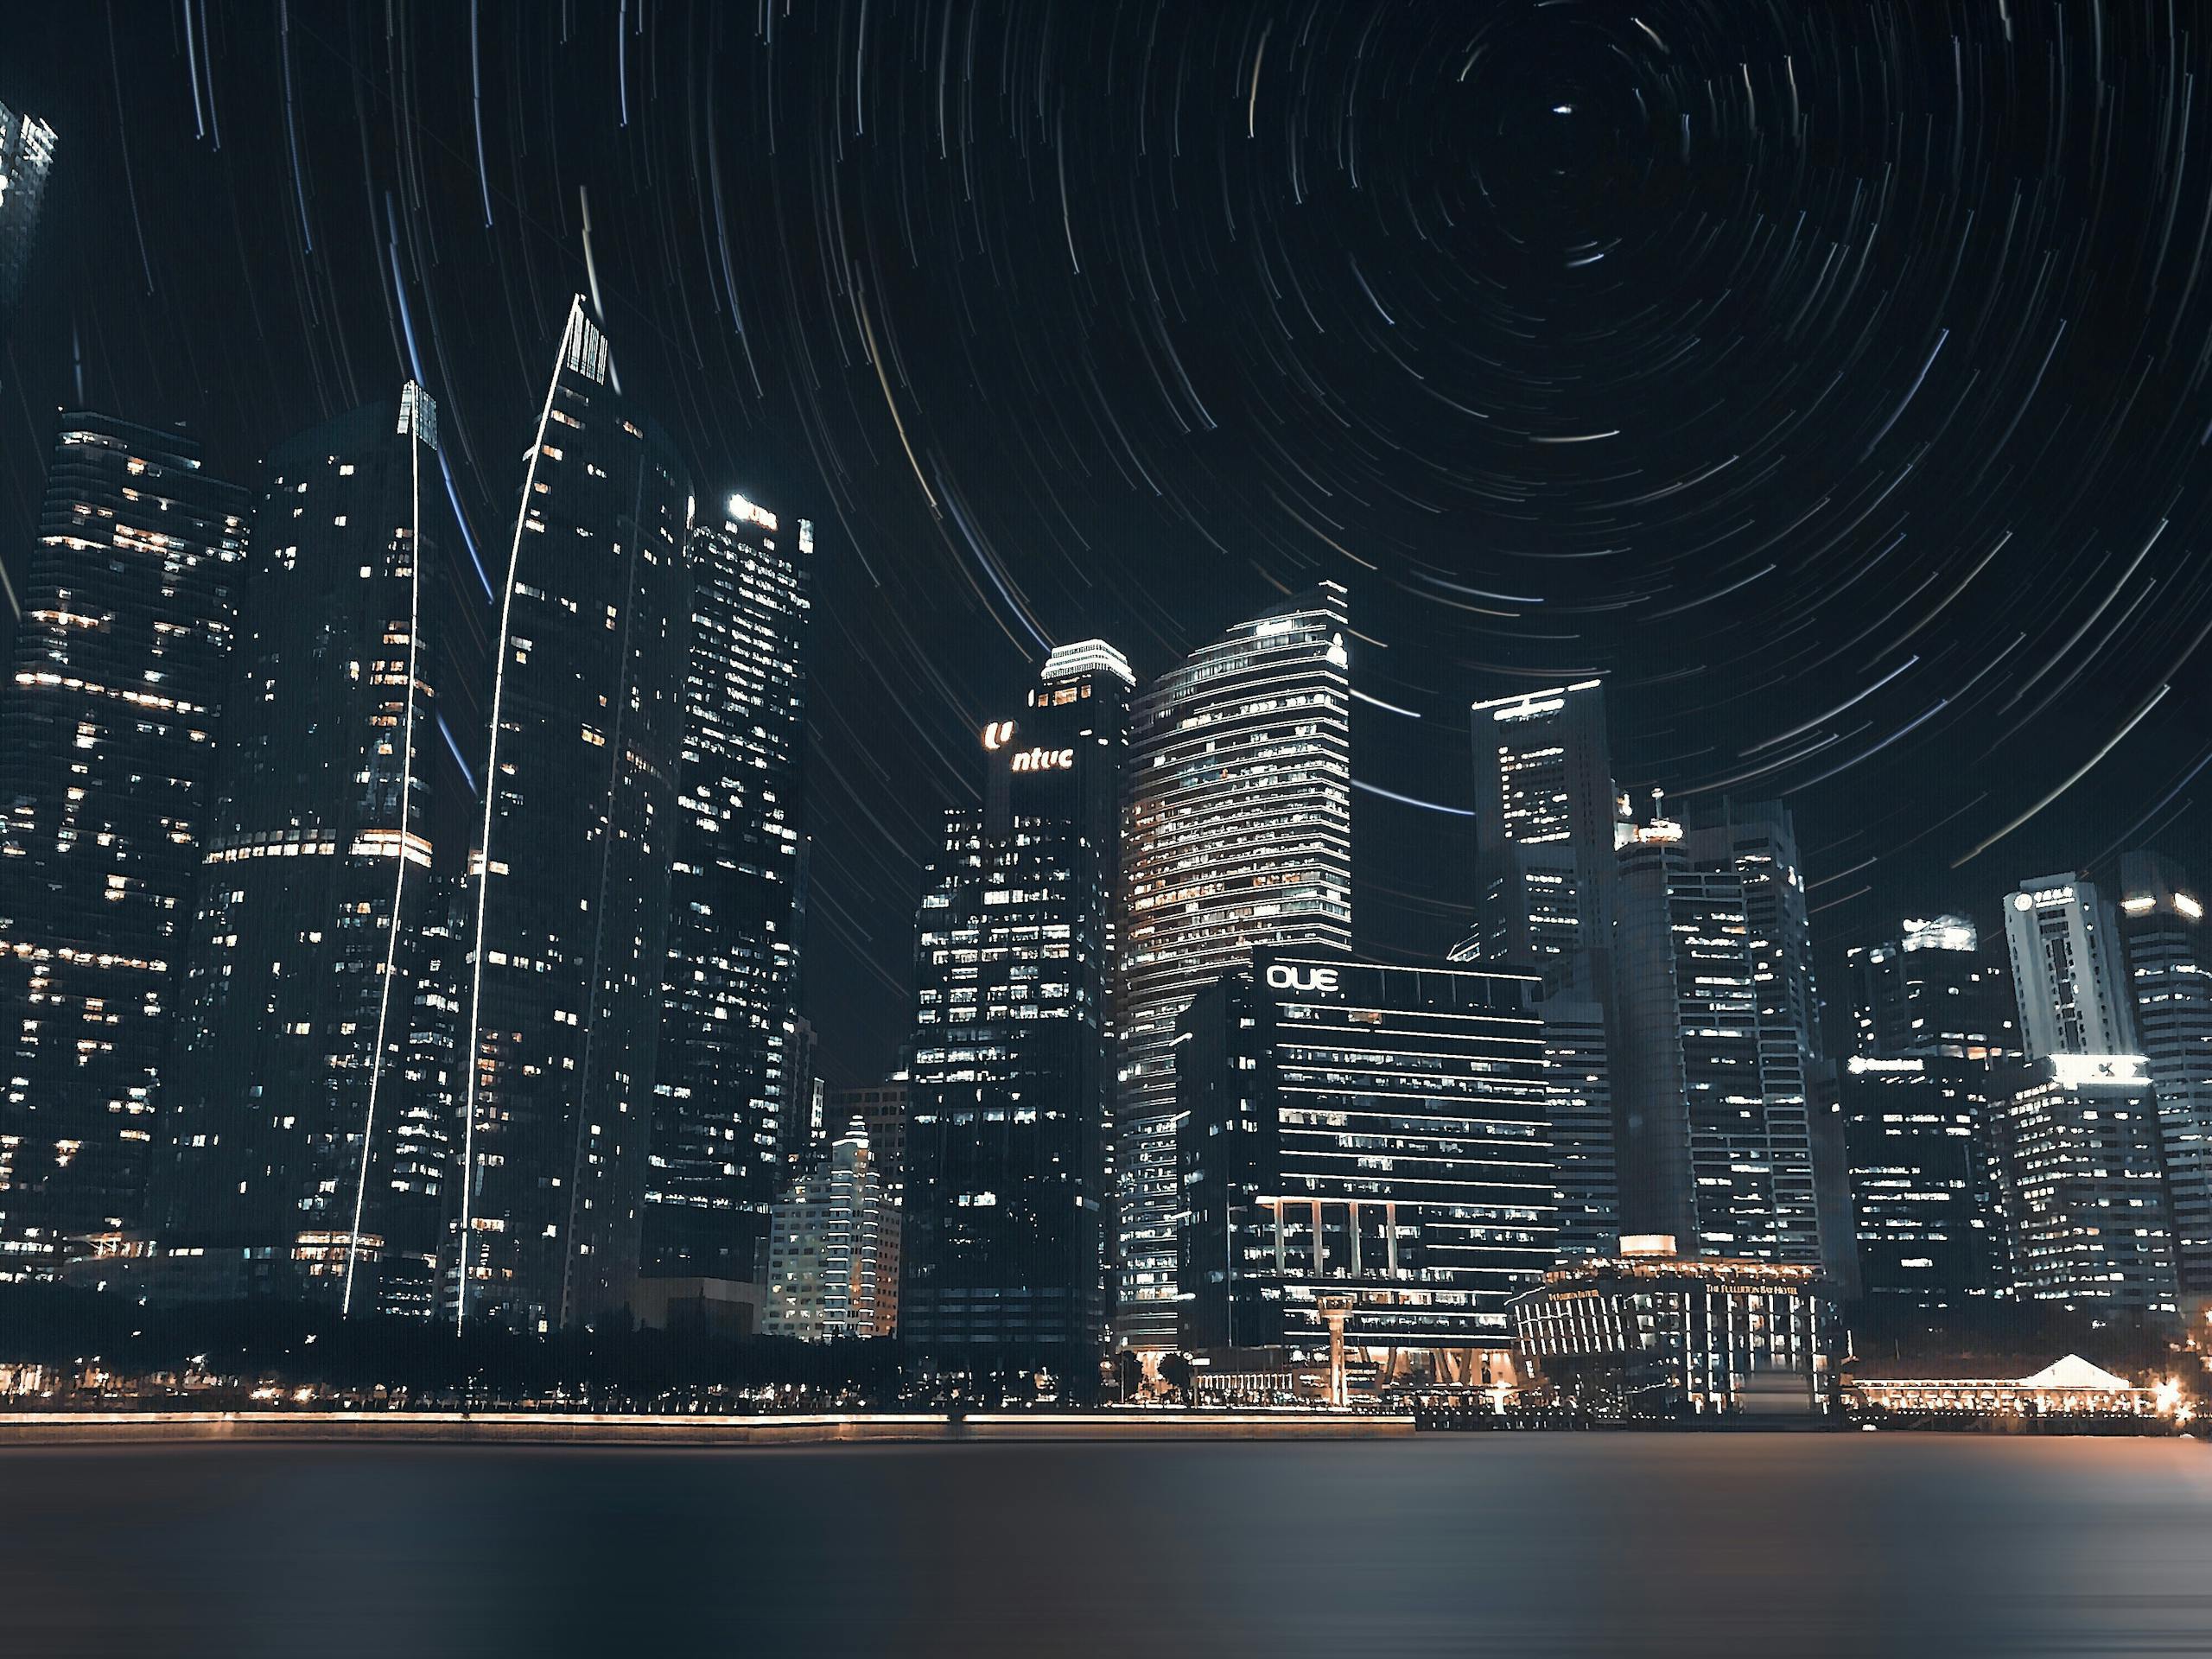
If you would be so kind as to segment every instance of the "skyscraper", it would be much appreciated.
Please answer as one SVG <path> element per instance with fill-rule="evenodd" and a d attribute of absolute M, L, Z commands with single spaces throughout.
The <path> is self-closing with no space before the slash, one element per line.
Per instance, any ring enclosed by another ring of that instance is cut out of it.
<path fill-rule="evenodd" d="M 454 1310 L 531 1331 L 588 1321 L 620 1306 L 636 1272 L 666 950 L 690 598 L 684 551 L 691 516 L 690 486 L 671 446 L 610 385 L 608 346 L 575 298 L 530 451 L 500 599 L 480 823 L 473 853 L 459 1214 L 463 1274 Z"/>
<path fill-rule="evenodd" d="M 1262 947 L 1249 969 L 1205 989 L 1185 1013 L 1178 1050 L 1179 1172 L 1188 1196 L 1181 1223 L 1179 1338 L 1185 1348 L 1302 1346 L 1311 1355 L 1329 1345 L 1320 1297 L 1348 1298 L 1344 1339 L 1379 1368 L 1438 1383 L 1478 1383 L 1513 1344 L 1510 1300 L 1536 1285 L 1555 1258 L 1557 1177 L 1550 1141 L 1543 1023 L 1535 1007 L 1538 981 L 1529 973 L 1389 966 L 1323 951 Z"/>
<path fill-rule="evenodd" d="M 0 715 L 0 1275 L 50 1273 L 67 1236 L 136 1224 L 140 1211 L 214 777 L 217 721 L 247 535 L 245 492 L 206 474 L 194 442 L 100 415 L 73 410 L 61 415 Z"/>
<path fill-rule="evenodd" d="M 907 1350 L 945 1370 L 1044 1363 L 1071 1376 L 1104 1334 L 1105 1141 L 1112 1102 L 1111 995 L 1121 847 L 1119 811 L 1133 677 L 1119 651 L 1095 639 L 1055 649 L 1014 718 L 988 722 L 980 735 L 986 771 L 983 809 L 948 812 L 943 850 L 928 869 L 918 921 L 916 1029 L 908 1088 L 899 1328 Z"/>
<path fill-rule="evenodd" d="M 410 1309 L 424 1304 L 440 1241 L 445 1121 L 429 1103 L 411 1100 L 407 1071 L 425 943 L 448 919 L 432 879 L 430 747 L 446 658 L 435 596 L 452 542 L 445 533 L 434 404 L 410 382 L 397 401 L 371 404 L 288 440 L 269 456 L 243 590 L 220 747 L 220 786 L 202 845 L 202 875 L 162 1120 L 163 1246 L 258 1245 L 295 1262 L 308 1292 L 373 1308 L 385 1279 Z"/>
<path fill-rule="evenodd" d="M 1135 703 L 1124 837 L 1128 892 L 1118 1026 L 1121 1058 L 1116 1120 L 1119 1251 L 1117 1336 L 1128 1346 L 1160 1352 L 1176 1342 L 1177 1193 L 1173 1046 L 1179 1016 L 1203 987 L 1249 964 L 1254 947 L 1268 944 L 1348 949 L 1351 939 L 1350 696 L 1344 588 L 1326 582 L 1234 626 L 1160 677 Z"/>
<path fill-rule="evenodd" d="M 1559 984 L 1592 995 L 1602 983 L 1609 938 L 1617 808 L 1601 682 L 1592 680 L 1478 703 L 1471 709 L 1474 766 L 1473 806 L 1478 849 L 1476 960 L 1531 967 Z"/>
<path fill-rule="evenodd" d="M 2061 1054 L 2126 1054 L 2137 1052 L 2133 1012 L 2117 922 L 2111 906 L 2092 882 L 2062 873 L 2031 880 L 2009 897 L 2005 914 L 2023 1050 L 2031 1060 Z"/>
<path fill-rule="evenodd" d="M 804 845 L 799 811 L 812 528 L 803 519 L 786 535 L 775 512 L 732 496 L 718 522 L 695 525 L 688 544 L 693 591 L 664 994 L 643 1230 L 644 1270 L 656 1274 L 749 1280 L 795 1137 L 785 1101 L 798 967 Z"/>
<path fill-rule="evenodd" d="M 1981 950 L 1979 931 L 1965 916 L 1942 915 L 1903 920 L 1897 939 L 1847 951 L 1847 961 L 1854 992 L 1853 1052 L 1869 1058 L 1892 1058 L 1913 1054 L 1985 1059 L 2019 1054 L 2017 1009 L 2006 987 L 2001 962 Z"/>
<path fill-rule="evenodd" d="M 36 117 L 17 112 L 0 103 L 0 347 L 6 344 L 35 237 L 42 199 L 55 148 L 55 130 Z"/>
<path fill-rule="evenodd" d="M 887 1230 L 895 1241 L 898 1214 L 885 1201 L 880 1176 L 867 1134 L 856 1125 L 829 1145 L 819 1165 L 790 1179 L 771 1206 L 766 1290 L 762 1322 L 764 1333 L 815 1341 L 872 1338 L 891 1335 L 894 1314 L 878 1300 L 884 1283 L 879 1260 Z"/>
<path fill-rule="evenodd" d="M 1984 1061 L 1930 1052 L 1901 1057 L 1850 1056 L 1839 1079 L 1859 1278 L 1865 1295 L 1932 1312 L 1950 1309 L 2009 1289 L 2008 1255 L 1993 1132 L 1989 1068 Z"/>
<path fill-rule="evenodd" d="M 2164 1175 L 2158 1103 L 2142 1058 L 2058 1053 L 2011 1070 L 1997 1081 L 1996 1128 L 2013 1285 L 2023 1299 L 2056 1302 L 2094 1313 L 2164 1322 L 2178 1312 L 2171 1205 Z"/>
<path fill-rule="evenodd" d="M 2139 851 L 2123 854 L 2120 864 L 2120 926 L 2133 990 L 2138 1033 L 2157 1096 L 2173 1210 L 2180 1288 L 2193 1303 L 2212 1297 L 2212 957 L 2203 907 L 2184 871 L 2158 854 Z"/>
<path fill-rule="evenodd" d="M 1800 999 L 1789 991 L 1789 940 L 1775 922 L 1789 913 L 1769 884 L 1794 881 L 1795 847 L 1785 847 L 1786 817 L 1747 831 L 1732 819 L 1695 831 L 1656 817 L 1623 836 L 1616 899 L 1613 1083 L 1618 1125 L 1622 1224 L 1628 1232 L 1675 1235 L 1685 1253 L 1815 1263 L 1821 1259 L 1815 1196 L 1807 1084 L 1808 1039 L 1798 1022 Z"/>

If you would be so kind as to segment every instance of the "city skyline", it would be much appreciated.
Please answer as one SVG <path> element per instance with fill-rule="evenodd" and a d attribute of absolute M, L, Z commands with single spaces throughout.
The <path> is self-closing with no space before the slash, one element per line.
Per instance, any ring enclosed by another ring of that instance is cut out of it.
<path fill-rule="evenodd" d="M 1802 232 L 1655 153 L 1653 206 L 1691 198 L 1714 210 L 1719 236 L 1777 290 L 1796 296 L 1694 322 L 1694 296 L 1634 236 L 1586 266 L 1587 226 L 1498 181 L 1583 164 L 1599 135 L 1642 131 L 1620 92 L 1541 12 L 1503 10 L 1467 86 L 1520 51 L 1534 80 L 1593 79 L 1566 116 L 1489 92 L 1516 139 L 1461 136 L 1528 245 L 1468 245 L 1464 183 L 1389 147 L 1363 158 L 1356 183 L 1293 67 L 1357 59 L 1331 27 L 1291 45 L 1277 31 L 1255 76 L 1256 23 L 978 28 L 976 84 L 1033 78 L 1069 90 L 1063 127 L 948 105 L 940 130 L 935 81 L 946 49 L 918 19 L 846 9 L 680 26 L 632 10 L 616 29 L 586 8 L 541 42 L 551 54 L 514 86 L 470 85 L 470 63 L 503 62 L 511 26 L 488 13 L 473 58 L 464 20 L 411 12 L 393 42 L 301 18 L 125 55 L 121 124 L 106 39 L 60 11 L 16 21 L 0 99 L 58 134 L 26 285 L 3 371 L 32 412 L 0 461 L 0 553 L 20 587 L 48 435 L 42 409 L 87 404 L 143 423 L 185 420 L 215 471 L 248 481 L 269 448 L 410 377 L 438 399 L 446 435 L 435 491 L 461 506 L 465 556 L 441 596 L 480 654 L 511 491 L 505 456 L 536 411 L 537 344 L 594 288 L 629 393 L 657 410 L 690 470 L 817 524 L 818 596 L 839 618 L 812 694 L 823 810 L 810 874 L 815 938 L 803 1010 L 830 1083 L 861 1084 L 896 1064 L 906 942 L 879 926 L 918 877 L 938 803 L 969 798 L 976 781 L 954 763 L 995 689 L 1059 641 L 1110 638 L 1146 679 L 1265 601 L 1322 576 L 1346 581 L 1365 651 L 1357 943 L 1429 959 L 1465 935 L 1472 899 L 1448 873 L 1475 855 L 1459 725 L 1470 702 L 1600 677 L 1618 694 L 1619 781 L 1673 798 L 1787 760 L 1746 787 L 1792 799 L 1832 982 L 1841 951 L 2037 871 L 2101 862 L 2133 826 L 2184 864 L 2202 754 L 2196 677 L 2165 673 L 2204 619 L 2193 548 L 2202 494 L 2178 395 L 2155 376 L 2126 410 L 2090 389 L 2148 339 L 2191 338 L 2212 289 L 2187 284 L 2187 209 L 2164 264 L 2141 245 L 2126 302 L 2076 268 L 2040 296 L 2024 273 L 2042 253 L 2001 257 L 2002 194 L 1977 202 L 1911 195 L 1876 231 L 1848 181 L 1895 168 L 1890 130 L 1844 109 L 1807 117 L 1831 162 Z M 1618 45 L 1684 108 L 1694 170 L 1834 45 L 1824 16 L 1757 18 L 1737 55 L 1751 65 L 1718 125 L 1680 65 L 1624 26 Z M 1817 402 L 1760 354 L 1740 391 L 1790 435 L 1766 443 L 1704 369 L 1715 341 L 1790 335 L 1836 353 L 1880 312 L 1885 342 Z M 1461 269 L 1543 281 L 1559 361 L 1548 369 Z M 1090 95 L 1077 67 L 1149 41 L 1162 84 L 1119 111 Z M 2037 467 L 2077 409 L 2123 422 L 2094 466 Z M 1963 869 L 1950 867 L 2074 774 L 2164 685 L 2171 688 L 2096 770 Z M 2027 213 L 2016 242 L 2058 252 L 2067 211 L 2091 211 L 2071 174 Z M 1947 38 L 1906 49 L 1892 92 L 1950 85 Z M 1976 72 L 2056 48 L 2049 20 L 2014 20 Z M 1441 306 L 1465 307 L 1496 371 L 1447 345 Z M 2166 176 L 2145 131 L 2108 141 L 2139 175 Z M 1915 230 L 1961 251 L 1950 288 L 1913 251 Z M 2148 42 L 2115 22 L 2113 75 L 2143 75 Z M 1631 275 L 1654 279 L 1647 324 L 1616 319 Z M 1033 217 L 1023 147 L 1060 163 Z M 947 253 L 964 212 L 988 256 L 970 264 Z M 1342 421 L 1310 394 L 1269 415 L 1272 387 L 1328 388 Z M 1022 304 L 979 280 L 988 266 L 1021 273 Z M 569 143 L 548 116 L 570 107 L 591 143 Z"/>

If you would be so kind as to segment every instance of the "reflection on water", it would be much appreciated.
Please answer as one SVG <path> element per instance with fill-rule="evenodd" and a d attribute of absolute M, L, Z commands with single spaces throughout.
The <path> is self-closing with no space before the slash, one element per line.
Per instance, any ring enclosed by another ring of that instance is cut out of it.
<path fill-rule="evenodd" d="M 699 1452 L 231 1448 L 0 1453 L 0 1624 L 10 1652 L 252 1656 L 1013 1654 L 1352 1656 L 1492 1654 L 2094 1655 L 2212 1651 L 2212 1448 L 2190 1442 L 1884 1436 L 1449 1435 L 1381 1444 L 991 1446 Z"/>

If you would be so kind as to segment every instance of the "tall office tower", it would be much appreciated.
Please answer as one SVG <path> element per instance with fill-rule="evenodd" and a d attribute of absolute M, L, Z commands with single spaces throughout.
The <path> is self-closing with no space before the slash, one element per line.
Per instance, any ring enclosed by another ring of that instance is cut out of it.
<path fill-rule="evenodd" d="M 1593 680 L 1474 704 L 1471 710 L 1475 826 L 1478 845 L 1477 921 L 1469 959 L 1530 967 L 1586 997 L 1601 992 L 1609 936 L 1617 807 L 1601 683 Z"/>
<path fill-rule="evenodd" d="M 1173 1051 L 1178 1017 L 1203 987 L 1248 965 L 1255 946 L 1277 944 L 1348 949 L 1351 940 L 1350 696 L 1344 588 L 1326 582 L 1233 627 L 1161 677 L 1136 702 L 1124 833 L 1127 893 L 1118 1024 L 1120 1061 L 1116 1122 L 1118 1226 L 1116 1338 L 1138 1351 L 1165 1351 L 1176 1343 L 1177 1250 L 1176 1113 Z"/>
<path fill-rule="evenodd" d="M 2130 1054 L 2138 1052 L 2129 991 L 2116 918 L 2109 903 L 2090 881 L 2063 874 L 2032 879 L 2010 896 L 2005 913 L 2013 987 L 2017 996 L 2023 1052 L 2031 1060 L 2060 1054 Z"/>
<path fill-rule="evenodd" d="M 196 442 L 104 416 L 62 414 L 27 575 L 9 682 L 0 699 L 0 1276 L 45 1275 L 55 1268 L 65 1238 L 137 1224 L 214 779 L 217 719 L 246 542 L 247 493 L 203 472 Z"/>
<path fill-rule="evenodd" d="M 2181 1291 L 2194 1304 L 2212 1296 L 2212 952 L 2202 907 L 2183 871 L 2155 852 L 2123 853 L 2120 864 L 2120 931 L 2131 980 L 2141 1050 L 2156 1090 L 2173 1210 Z"/>
<path fill-rule="evenodd" d="M 1772 878 L 1774 868 L 1745 859 L 1739 836 L 1725 829 L 1686 833 L 1678 823 L 1657 817 L 1623 834 L 1615 901 L 1613 1066 L 1624 1230 L 1676 1236 L 1686 1253 L 1796 1262 L 1821 1261 L 1808 1118 L 1804 1039 L 1789 997 L 1760 974 L 1772 969 L 1774 945 L 1751 922 L 1752 884 Z"/>
<path fill-rule="evenodd" d="M 695 525 L 688 543 L 693 590 L 664 995 L 643 1228 L 643 1269 L 651 1274 L 751 1279 L 768 1208 L 785 1176 L 789 1133 L 784 1096 L 798 964 L 801 840 L 799 806 L 812 532 L 804 519 L 786 536 L 773 512 L 732 496 L 719 522 Z"/>
<path fill-rule="evenodd" d="M 1557 1175 L 1550 1141 L 1543 1023 L 1535 1007 L 1539 981 L 1528 973 L 1385 966 L 1328 952 L 1262 948 L 1249 969 L 1204 990 L 1184 1015 L 1178 1063 L 1179 1168 L 1189 1197 L 1182 1219 L 1180 1343 L 1188 1349 L 1296 1345 L 1313 1354 L 1331 1343 L 1320 1298 L 1345 1297 L 1344 1340 L 1366 1359 L 1409 1379 L 1463 1384 L 1490 1380 L 1512 1345 L 1511 1298 L 1536 1286 L 1555 1260 Z"/>
<path fill-rule="evenodd" d="M 1965 917 L 1948 915 L 1903 920 L 1897 939 L 1848 950 L 1846 962 L 1853 983 L 1853 1052 L 1866 1058 L 1888 1058 L 1925 1055 L 1984 1060 L 2019 1055 L 2018 1014 L 1999 961 L 1981 950 L 1978 929 Z"/>
<path fill-rule="evenodd" d="M 586 1322 L 620 1306 L 636 1271 L 664 972 L 690 601 L 685 550 L 692 504 L 685 473 L 671 446 L 610 385 L 607 341 L 584 315 L 581 296 L 573 302 L 528 461 L 502 593 L 469 929 L 474 949 L 467 994 L 459 1238 L 465 1268 L 454 1311 L 531 1331 Z"/>
<path fill-rule="evenodd" d="M 241 599 L 219 747 L 219 789 L 202 841 L 202 874 L 162 1113 L 160 1226 L 164 1247 L 264 1247 L 300 1268 L 303 1289 L 353 1306 L 377 1307 L 385 1256 L 435 1255 L 438 1215 L 407 1205 L 415 1236 L 395 1232 L 394 1160 L 410 1112 L 404 1074 L 426 926 L 441 920 L 431 880 L 429 762 L 444 658 L 436 608 L 441 561 L 448 555 L 432 401 L 410 382 L 397 401 L 366 405 L 279 445 L 268 459 Z"/>
<path fill-rule="evenodd" d="M 856 1126 L 830 1144 L 820 1165 L 791 1179 L 771 1208 L 766 1290 L 761 1325 L 765 1334 L 817 1341 L 892 1335 L 892 1319 L 877 1301 L 882 1279 L 878 1258 L 886 1230 L 897 1228 L 897 1214 L 885 1204 L 876 1164 L 865 1133 Z"/>
<path fill-rule="evenodd" d="M 1844 1062 L 1839 1082 L 1859 1278 L 1866 1298 L 1942 1312 L 2003 1293 L 2009 1287 L 2008 1255 L 1992 1130 L 1989 1069 L 1983 1061 L 1931 1051 L 1898 1058 L 1854 1054 Z"/>
<path fill-rule="evenodd" d="M 1121 849 L 1119 812 L 1133 677 L 1119 651 L 1093 639 L 1052 651 L 1023 709 L 982 729 L 986 774 L 983 809 L 949 812 L 943 852 L 928 870 L 918 923 L 916 1031 L 908 1089 L 899 1326 L 907 1351 L 945 1370 L 1039 1364 L 1077 1376 L 1104 1332 L 1105 1141 L 1112 1099 L 1111 995 Z"/>
<path fill-rule="evenodd" d="M 1544 1026 L 1547 1096 L 1549 1103 L 1550 1135 L 1559 1183 L 1557 1249 L 1561 1257 L 1617 1255 L 1622 1226 L 1612 1093 L 1604 1007 L 1598 1001 L 1557 994 L 1542 999 L 1537 1006 Z"/>
<path fill-rule="evenodd" d="M 2177 1311 L 2177 1284 L 2158 1104 L 2145 1063 L 2138 1056 L 2059 1053 L 2012 1070 L 1997 1082 L 1996 1135 L 2015 1291 L 2023 1299 L 2058 1302 L 2094 1313 L 2130 1315 L 2155 1322 L 2171 1319 Z"/>
<path fill-rule="evenodd" d="M 1767 1071 L 1819 1058 L 1821 1052 L 1818 995 L 1815 986 L 1806 891 L 1791 812 L 1778 801 L 1739 803 L 1724 797 L 1687 831 L 1686 844 L 1694 860 L 1732 863 L 1741 880 L 1764 1033 L 1783 1051 L 1767 1062 Z"/>
<path fill-rule="evenodd" d="M 0 103 L 0 347 L 6 344 L 35 240 L 42 199 L 54 151 L 56 130 L 36 117 L 17 112 Z"/>

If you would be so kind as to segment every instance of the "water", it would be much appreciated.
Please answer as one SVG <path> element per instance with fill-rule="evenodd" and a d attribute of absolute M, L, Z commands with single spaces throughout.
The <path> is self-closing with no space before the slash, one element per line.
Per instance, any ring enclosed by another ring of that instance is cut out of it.
<path fill-rule="evenodd" d="M 2212 1652 L 2212 1448 L 2196 1442 L 1888 1435 L 1441 1435 L 1391 1443 L 992 1446 L 730 1451 L 207 1447 L 0 1452 L 0 1643 L 6 1653 L 264 1656 L 874 1655 L 1326 1656 L 1567 1655 L 2117 1655 Z"/>

